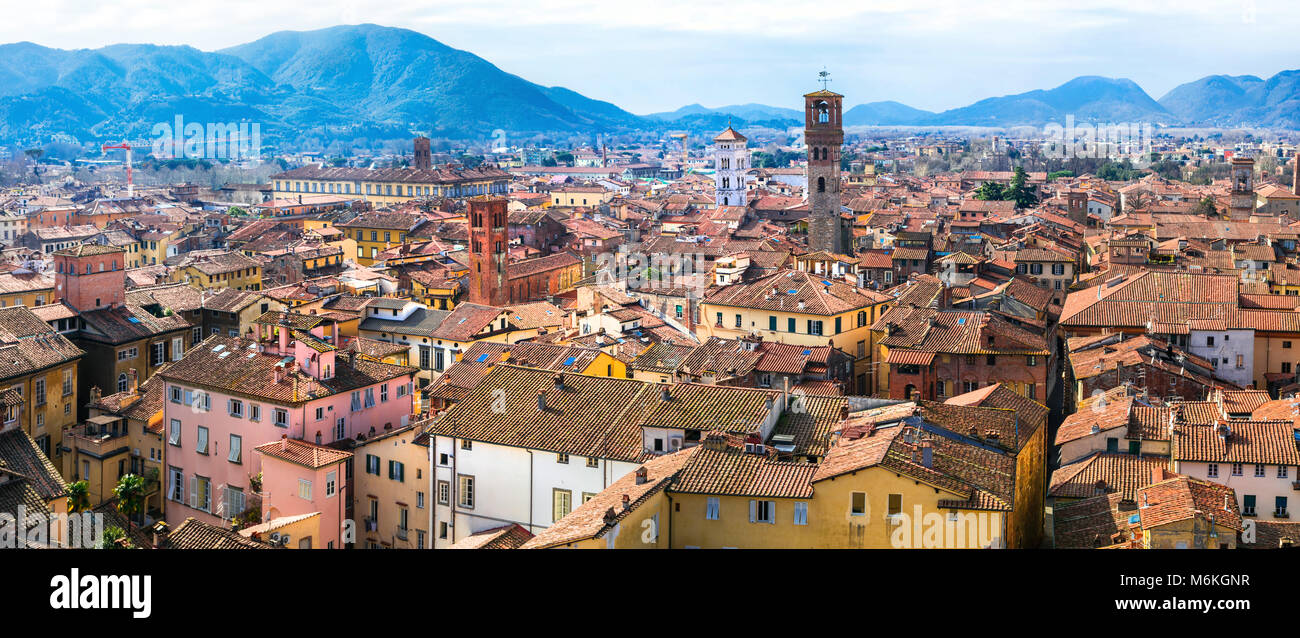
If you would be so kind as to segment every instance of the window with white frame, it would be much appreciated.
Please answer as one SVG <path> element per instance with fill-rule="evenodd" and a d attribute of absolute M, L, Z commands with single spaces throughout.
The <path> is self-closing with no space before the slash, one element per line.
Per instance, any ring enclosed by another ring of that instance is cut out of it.
<path fill-rule="evenodd" d="M 337 471 L 326 472 L 325 481 L 325 495 L 327 498 L 332 497 L 336 494 L 336 487 Z"/>
<path fill-rule="evenodd" d="M 177 419 L 171 419 L 169 427 L 169 436 L 168 440 L 169 444 L 176 446 L 181 446 L 181 421 Z"/>
<path fill-rule="evenodd" d="M 184 351 L 183 337 L 175 337 L 172 341 L 172 361 L 178 361 L 183 357 Z"/>
<path fill-rule="evenodd" d="M 234 463 L 242 463 L 242 439 L 240 435 L 232 434 L 230 436 L 228 455 L 228 461 Z"/>
<path fill-rule="evenodd" d="M 196 451 L 201 454 L 208 454 L 208 428 L 200 425 L 201 426 L 197 426 L 196 445 Z"/>
<path fill-rule="evenodd" d="M 241 400 L 231 399 L 228 402 L 228 412 L 230 416 L 237 418 L 243 418 L 244 414 L 244 404 Z"/>
<path fill-rule="evenodd" d="M 273 411 L 273 424 L 278 427 L 288 427 L 289 423 L 288 414 L 287 410 L 276 408 Z"/>
<path fill-rule="evenodd" d="M 807 520 L 808 502 L 796 502 L 794 505 L 794 525 L 807 525 Z"/>
<path fill-rule="evenodd" d="M 173 466 L 169 466 L 168 470 L 169 476 L 169 483 L 168 498 L 173 501 L 183 503 L 185 499 L 184 493 L 185 485 L 185 477 L 182 470 Z"/>
<path fill-rule="evenodd" d="M 775 502 L 771 500 L 750 499 L 750 523 L 764 523 L 775 524 Z"/>
<path fill-rule="evenodd" d="M 300 498 L 310 501 L 312 498 L 312 481 L 304 479 L 299 479 L 298 484 L 298 494 Z"/>
<path fill-rule="evenodd" d="M 706 520 L 718 520 L 720 511 L 720 502 L 718 497 L 707 497 L 706 506 Z"/>

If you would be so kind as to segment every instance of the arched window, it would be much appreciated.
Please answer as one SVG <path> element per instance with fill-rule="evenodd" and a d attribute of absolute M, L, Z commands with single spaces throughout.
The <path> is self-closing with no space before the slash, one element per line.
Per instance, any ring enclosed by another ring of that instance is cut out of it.
<path fill-rule="evenodd" d="M 117 381 L 117 392 L 122 393 L 128 391 L 128 379 L 127 374 L 123 373 L 119 375 Z"/>
<path fill-rule="evenodd" d="M 825 177 L 818 177 L 818 192 L 825 192 Z"/>

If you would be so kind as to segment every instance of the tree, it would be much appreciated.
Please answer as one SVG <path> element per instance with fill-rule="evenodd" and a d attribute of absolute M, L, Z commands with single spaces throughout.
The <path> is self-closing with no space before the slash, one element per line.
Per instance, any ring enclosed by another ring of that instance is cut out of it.
<path fill-rule="evenodd" d="M 1024 208 L 1038 204 L 1037 186 L 1027 186 L 1027 176 L 1022 166 L 1016 166 L 1009 188 L 1005 189 L 1003 199 L 1011 200 L 1016 202 L 1016 208 Z"/>
<path fill-rule="evenodd" d="M 104 534 L 100 549 L 135 549 L 135 546 L 129 540 L 124 530 L 116 526 L 109 526 L 104 529 Z"/>
<path fill-rule="evenodd" d="M 117 500 L 117 509 L 133 523 L 143 512 L 145 497 L 145 483 L 142 477 L 132 473 L 122 476 L 114 490 Z"/>
<path fill-rule="evenodd" d="M 976 200 L 989 201 L 999 201 L 1005 199 L 1006 190 L 1001 184 L 994 182 L 983 182 L 977 190 L 975 196 Z"/>
<path fill-rule="evenodd" d="M 37 182 L 39 183 L 39 160 L 44 154 L 44 150 L 40 148 L 31 148 L 24 151 L 25 155 L 32 160 L 33 164 L 32 170 Z"/>
<path fill-rule="evenodd" d="M 1139 212 L 1147 207 L 1151 201 L 1151 195 L 1148 191 L 1138 190 L 1125 195 L 1124 213 L 1131 215 Z"/>
<path fill-rule="evenodd" d="M 1212 196 L 1204 196 L 1198 203 L 1194 211 L 1198 214 L 1210 217 L 1215 217 L 1218 213 L 1215 200 Z"/>
<path fill-rule="evenodd" d="M 69 484 L 68 505 L 68 512 L 71 514 L 79 513 L 90 508 L 88 485 L 88 481 L 84 480 L 80 480 Z"/>

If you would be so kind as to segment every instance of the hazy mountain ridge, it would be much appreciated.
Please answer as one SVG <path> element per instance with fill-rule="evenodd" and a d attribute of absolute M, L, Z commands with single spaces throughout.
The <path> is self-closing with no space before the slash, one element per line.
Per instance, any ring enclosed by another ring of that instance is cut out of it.
<path fill-rule="evenodd" d="M 298 32 L 277 32 L 252 42 L 209 53 L 186 46 L 121 44 L 94 49 L 61 50 L 26 42 L 0 45 L 0 141 L 35 141 L 62 134 L 82 140 L 118 139 L 147 140 L 154 123 L 171 122 L 178 112 L 189 122 L 260 122 L 265 137 L 314 131 L 339 138 L 379 130 L 400 137 L 417 131 L 436 136 L 486 139 L 498 128 L 509 133 L 593 133 L 635 129 L 708 131 L 727 126 L 801 127 L 803 113 L 797 108 L 750 103 L 708 108 L 695 103 L 670 112 L 635 115 L 610 102 L 591 98 L 564 87 L 546 87 L 506 72 L 486 60 L 410 30 L 365 24 Z M 1156 101 L 1131 80 L 1083 75 L 1054 88 L 996 97 L 936 113 L 888 100 L 856 105 L 844 113 L 848 126 L 1010 126 L 1061 123 L 1072 114 L 1077 122 L 1146 122 L 1216 126 L 1300 128 L 1300 71 L 1284 71 L 1270 77 L 1212 75 L 1178 86 Z"/>

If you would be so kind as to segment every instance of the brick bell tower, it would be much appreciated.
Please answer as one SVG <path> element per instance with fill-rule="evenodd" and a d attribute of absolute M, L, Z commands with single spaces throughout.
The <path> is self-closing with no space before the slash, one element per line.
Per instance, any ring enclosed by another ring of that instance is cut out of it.
<path fill-rule="evenodd" d="M 845 254 L 846 244 L 841 216 L 840 173 L 841 148 L 844 138 L 842 123 L 842 95 L 824 89 L 805 95 L 805 142 L 807 149 L 807 187 L 809 206 L 809 248 L 813 251 L 824 251 L 836 254 Z M 823 71 L 823 82 L 828 81 Z"/>
<path fill-rule="evenodd" d="M 481 197 L 468 200 L 469 206 L 470 272 L 469 301 L 476 304 L 495 306 L 509 305 L 509 290 L 506 279 L 508 234 L 507 200 L 497 198 Z"/>
<path fill-rule="evenodd" d="M 53 252 L 56 273 L 55 277 L 56 283 L 55 297 L 81 312 L 122 305 L 125 299 L 125 251 L 121 248 L 91 244 L 84 244 Z"/>

